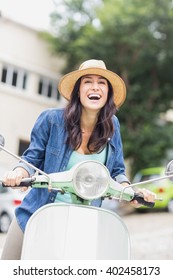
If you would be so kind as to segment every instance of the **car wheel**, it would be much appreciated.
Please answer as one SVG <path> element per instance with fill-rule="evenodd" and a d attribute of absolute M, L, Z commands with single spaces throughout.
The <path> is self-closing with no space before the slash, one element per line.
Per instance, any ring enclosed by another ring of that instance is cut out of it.
<path fill-rule="evenodd" d="M 0 232 L 5 233 L 8 231 L 11 221 L 11 220 L 8 214 L 5 213 L 1 215 L 0 220 Z"/>
<path fill-rule="evenodd" d="M 168 204 L 168 212 L 169 212 L 173 213 L 173 199 L 171 199 Z"/>

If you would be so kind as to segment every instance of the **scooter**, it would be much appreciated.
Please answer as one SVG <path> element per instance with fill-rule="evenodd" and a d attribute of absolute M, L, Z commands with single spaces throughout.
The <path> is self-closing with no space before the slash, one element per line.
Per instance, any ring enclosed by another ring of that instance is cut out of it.
<path fill-rule="evenodd" d="M 145 201 L 143 195 L 135 192 L 134 187 L 140 183 L 134 184 L 124 187 L 111 178 L 108 170 L 104 165 L 99 162 L 91 160 L 85 161 L 77 164 L 71 170 L 57 173 L 47 174 L 42 171 L 11 152 L 4 147 L 4 138 L 0 134 L 0 150 L 2 150 L 31 167 L 36 171 L 35 175 L 30 178 L 24 178 L 18 187 L 27 186 L 33 188 L 47 188 L 50 190 L 55 189 L 63 194 L 70 193 L 72 198 L 72 204 L 58 203 L 47 204 L 39 209 L 32 215 L 27 224 L 24 237 L 21 259 L 26 260 L 30 259 L 41 260 L 47 259 L 55 260 L 99 260 L 103 259 L 108 260 L 125 260 L 130 259 L 130 237 L 126 226 L 120 216 L 113 212 L 105 209 L 91 206 L 91 200 L 99 198 L 105 198 L 129 201 L 136 200 L 141 204 L 153 208 L 155 203 Z M 169 170 L 170 174 L 158 179 L 159 180 L 173 176 Z"/>

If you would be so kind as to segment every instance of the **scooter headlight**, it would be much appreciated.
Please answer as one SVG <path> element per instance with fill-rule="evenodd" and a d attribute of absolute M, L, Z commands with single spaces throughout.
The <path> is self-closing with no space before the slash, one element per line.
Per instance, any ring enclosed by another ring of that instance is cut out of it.
<path fill-rule="evenodd" d="M 91 200 L 103 196 L 108 188 L 110 175 L 106 167 L 102 164 L 98 162 L 92 161 L 85 161 L 87 162 L 83 162 L 78 166 L 73 175 L 73 179 L 74 187 L 76 194 L 82 198 L 87 200 Z"/>

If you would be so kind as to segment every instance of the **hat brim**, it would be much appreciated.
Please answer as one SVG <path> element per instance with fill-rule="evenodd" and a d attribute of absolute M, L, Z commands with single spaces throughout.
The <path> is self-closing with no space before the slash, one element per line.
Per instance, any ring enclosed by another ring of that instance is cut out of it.
<path fill-rule="evenodd" d="M 88 68 L 86 69 L 73 71 L 63 76 L 60 80 L 58 87 L 58 89 L 60 93 L 65 99 L 70 100 L 72 92 L 76 83 L 79 78 L 85 75 L 97 75 L 102 76 L 108 80 L 111 84 L 113 89 L 114 97 L 114 103 L 115 103 L 117 108 L 118 108 L 124 103 L 126 96 L 126 87 L 124 81 L 115 73 L 107 69 L 95 68 L 91 67 L 93 68 Z"/>

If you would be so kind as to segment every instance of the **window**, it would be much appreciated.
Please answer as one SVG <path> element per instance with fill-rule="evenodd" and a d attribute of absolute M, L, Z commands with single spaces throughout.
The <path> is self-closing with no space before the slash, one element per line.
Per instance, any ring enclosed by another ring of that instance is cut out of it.
<path fill-rule="evenodd" d="M 38 94 L 44 96 L 58 100 L 60 99 L 60 95 L 57 88 L 57 82 L 56 82 L 45 77 L 41 77 L 39 81 L 38 88 Z"/>
<path fill-rule="evenodd" d="M 21 69 L 11 65 L 7 65 L 3 66 L 1 78 L 1 82 L 10 85 L 23 89 L 26 89 L 27 83 L 27 79 L 28 75 L 26 71 L 23 69 Z"/>
<path fill-rule="evenodd" d="M 8 189 L 8 188 L 3 187 L 1 182 L 0 185 L 0 194 L 5 193 L 7 193 Z"/>
<path fill-rule="evenodd" d="M 1 80 L 4 84 L 5 83 L 7 78 L 7 69 L 5 66 L 2 71 L 2 75 Z"/>
<path fill-rule="evenodd" d="M 18 155 L 21 156 L 22 156 L 23 152 L 29 147 L 29 141 L 21 140 L 19 140 L 19 146 Z"/>

